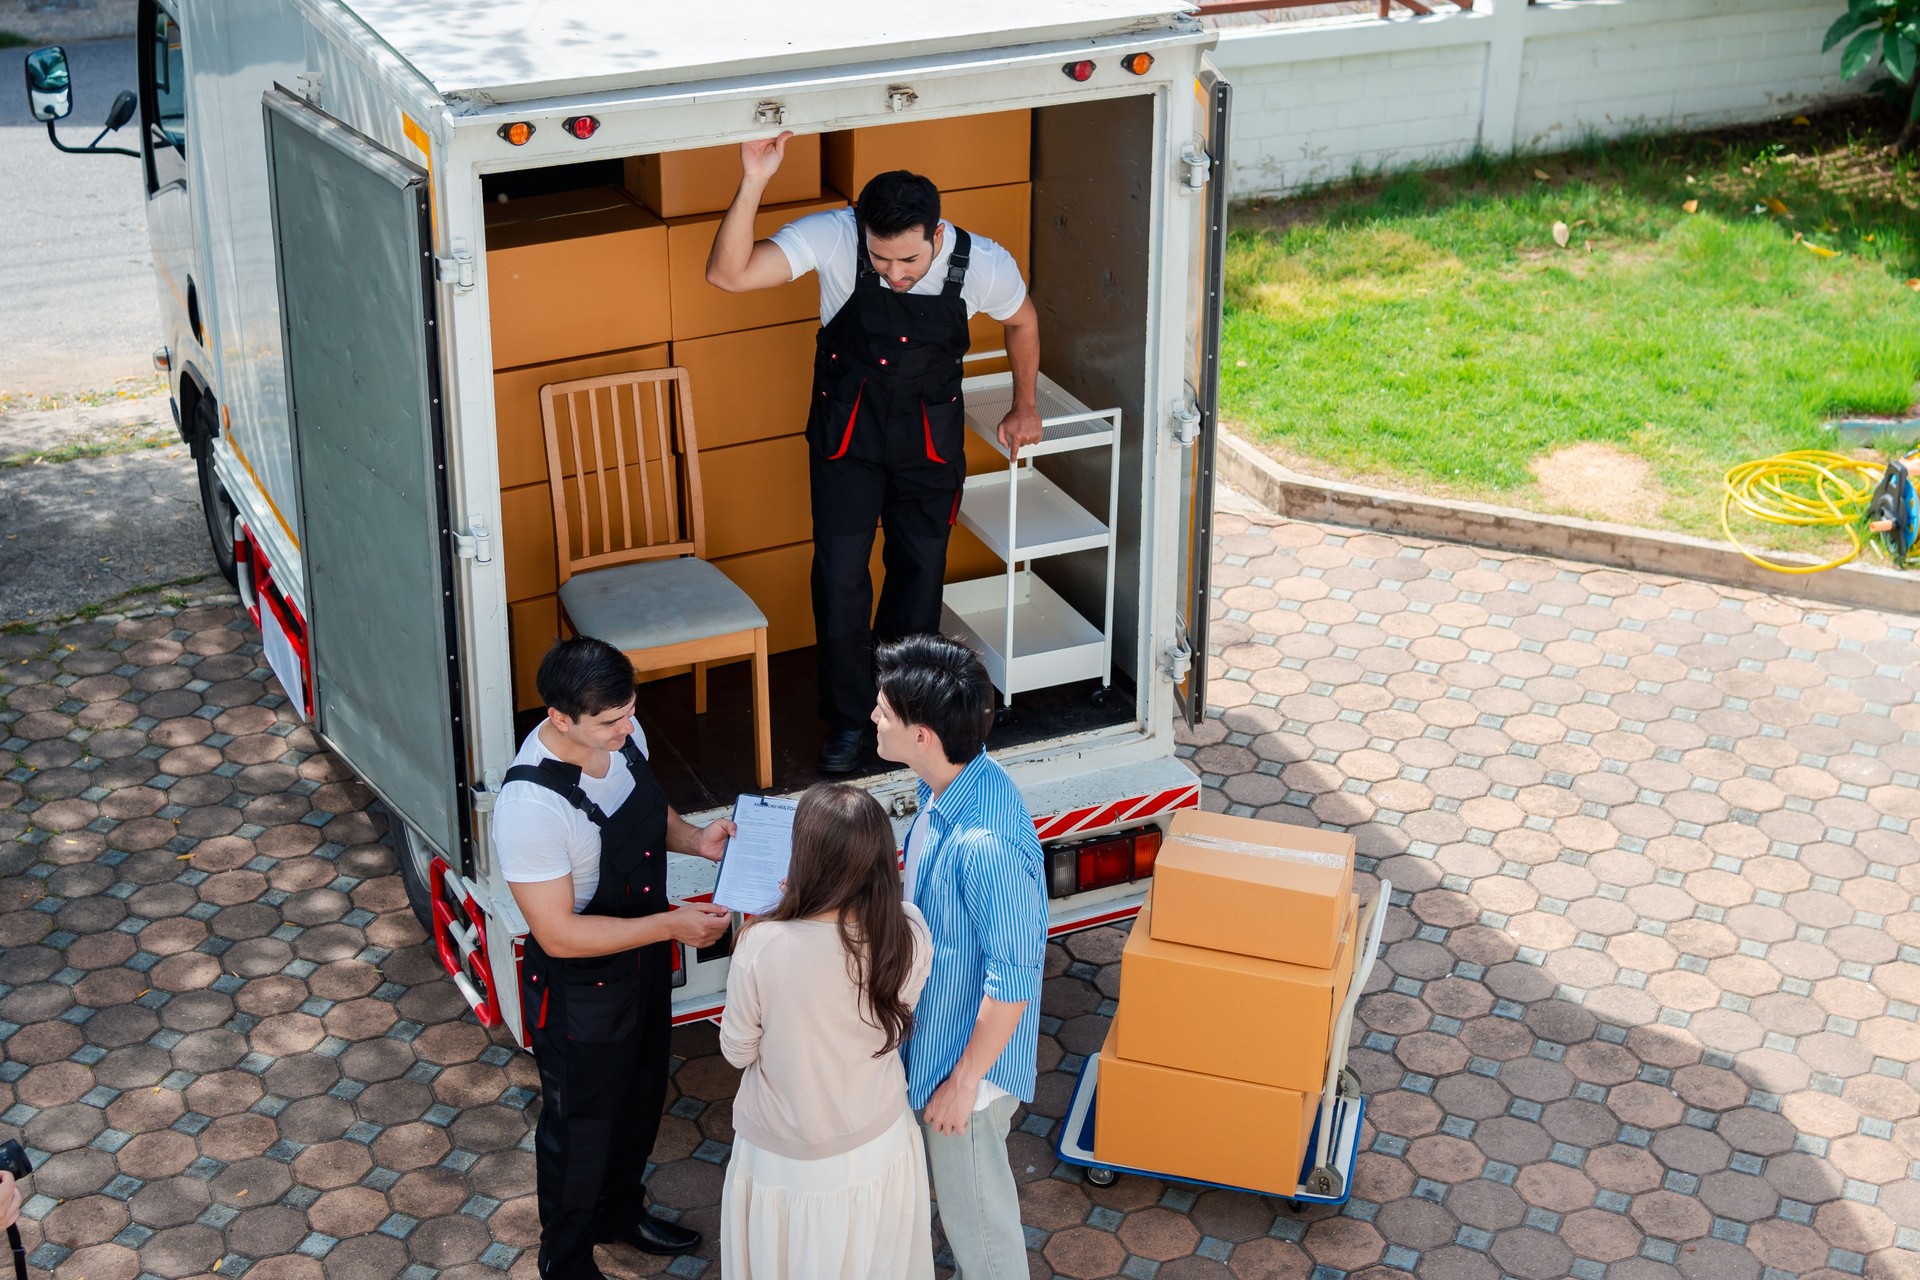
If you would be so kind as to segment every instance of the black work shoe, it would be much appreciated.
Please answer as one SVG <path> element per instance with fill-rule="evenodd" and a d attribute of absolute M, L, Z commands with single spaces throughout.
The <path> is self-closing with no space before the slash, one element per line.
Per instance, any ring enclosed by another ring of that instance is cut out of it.
<path fill-rule="evenodd" d="M 861 764 L 867 739 L 866 730 L 856 728 L 830 732 L 821 748 L 818 763 L 818 772 L 827 775 L 837 775 L 853 772 Z"/>
<path fill-rule="evenodd" d="M 632 1225 L 605 1228 L 601 1243 L 625 1243 L 644 1253 L 662 1256 L 684 1254 L 698 1249 L 703 1241 L 700 1233 L 669 1222 L 645 1210 Z"/>

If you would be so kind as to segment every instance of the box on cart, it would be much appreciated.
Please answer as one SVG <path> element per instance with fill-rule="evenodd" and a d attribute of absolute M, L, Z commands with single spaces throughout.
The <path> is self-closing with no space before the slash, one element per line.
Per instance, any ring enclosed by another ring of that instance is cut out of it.
<path fill-rule="evenodd" d="M 1164 885 L 1157 885 L 1130 933 L 1121 961 L 1120 1004 L 1127 1017 L 1116 1047 L 1127 1060 L 1317 1094 L 1324 1085 L 1333 1025 L 1351 985 L 1357 944 L 1358 898 L 1349 893 L 1333 965 L 1323 968 L 1270 960 L 1162 940 L 1158 927 Z"/>
<path fill-rule="evenodd" d="M 1099 1059 L 1095 1149 L 1102 1162 L 1288 1196 L 1297 1192 L 1300 1172 L 1317 1113 L 1320 1094 L 1184 1070 L 1133 1060 L 1119 1051 L 1126 1027 L 1131 1027 L 1134 1009 L 1123 1002 Z"/>
<path fill-rule="evenodd" d="M 1155 863 L 1153 939 L 1298 965 L 1331 968 L 1344 945 L 1343 930 L 1351 918 L 1355 846 L 1352 835 L 1194 810 L 1177 812 Z"/>

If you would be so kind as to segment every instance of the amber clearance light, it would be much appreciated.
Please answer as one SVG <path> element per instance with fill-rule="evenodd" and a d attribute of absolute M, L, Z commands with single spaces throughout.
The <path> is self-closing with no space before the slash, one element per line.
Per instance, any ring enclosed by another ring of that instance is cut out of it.
<path fill-rule="evenodd" d="M 519 121 L 502 125 L 497 131 L 499 137 L 517 147 L 525 145 L 535 132 L 535 126 L 529 122 Z"/>
<path fill-rule="evenodd" d="M 1152 67 L 1154 59 L 1152 54 L 1144 52 L 1137 52 L 1122 59 L 1121 65 L 1124 70 L 1137 76 L 1143 75 Z"/>

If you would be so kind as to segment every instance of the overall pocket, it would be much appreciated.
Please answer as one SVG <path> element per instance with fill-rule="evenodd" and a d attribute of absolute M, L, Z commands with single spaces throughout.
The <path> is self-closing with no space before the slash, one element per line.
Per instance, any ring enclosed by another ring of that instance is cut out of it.
<path fill-rule="evenodd" d="M 847 456 L 854 443 L 866 387 L 866 379 L 833 353 L 824 351 L 817 354 L 807 432 L 810 445 L 820 455 L 831 460 Z"/>
<path fill-rule="evenodd" d="M 630 974 L 601 981 L 583 980 L 566 982 L 564 986 L 564 1033 L 567 1039 L 582 1043 L 612 1043 L 630 1037 L 637 1027 L 641 998 L 641 984 Z"/>

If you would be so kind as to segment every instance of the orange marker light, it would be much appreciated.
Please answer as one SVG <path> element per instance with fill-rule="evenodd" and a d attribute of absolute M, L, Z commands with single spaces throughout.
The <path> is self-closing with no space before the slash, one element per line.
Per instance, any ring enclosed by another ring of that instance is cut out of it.
<path fill-rule="evenodd" d="M 1063 65 L 1063 72 L 1071 78 L 1080 82 L 1084 82 L 1090 79 L 1095 69 L 1095 63 L 1089 60 L 1082 60 Z"/>
<path fill-rule="evenodd" d="M 1129 55 L 1122 60 L 1121 64 L 1124 70 L 1135 75 L 1143 75 L 1153 66 L 1154 58 L 1150 53 L 1140 52 Z"/>
<path fill-rule="evenodd" d="M 522 121 L 502 125 L 497 132 L 499 137 L 515 146 L 523 146 L 528 142 L 535 131 L 535 127 L 531 123 Z"/>
<path fill-rule="evenodd" d="M 593 136 L 600 124 L 596 117 L 588 115 L 571 117 L 563 121 L 562 128 L 576 138 L 584 140 Z"/>

